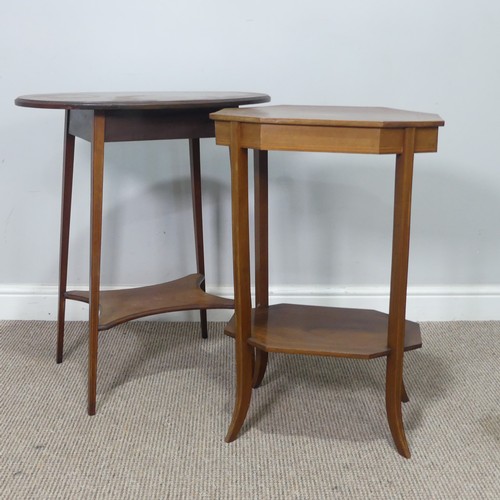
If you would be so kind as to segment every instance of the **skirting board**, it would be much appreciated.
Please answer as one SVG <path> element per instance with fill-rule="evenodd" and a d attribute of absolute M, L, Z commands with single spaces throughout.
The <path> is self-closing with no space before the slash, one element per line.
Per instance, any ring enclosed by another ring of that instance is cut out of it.
<path fill-rule="evenodd" d="M 451 321 L 462 320 L 477 321 L 500 320 L 500 285 L 481 286 L 477 285 L 465 285 L 463 286 L 429 286 L 409 287 L 407 302 L 407 318 L 416 321 Z M 389 300 L 388 287 L 363 286 L 328 287 L 322 286 L 278 286 L 270 288 L 270 303 L 294 303 L 323 306 L 344 307 L 374 309 L 387 312 Z M 57 320 L 57 286 L 0 285 L 0 320 Z M 66 320 L 88 320 L 88 304 L 67 300 Z M 196 311 L 173 313 L 146 318 L 171 321 L 183 321 L 198 320 L 199 316 Z M 208 311 L 209 321 L 227 321 L 233 312 L 226 310 Z M 207 290 L 211 293 L 226 297 L 232 297 L 232 287 L 220 287 Z"/>

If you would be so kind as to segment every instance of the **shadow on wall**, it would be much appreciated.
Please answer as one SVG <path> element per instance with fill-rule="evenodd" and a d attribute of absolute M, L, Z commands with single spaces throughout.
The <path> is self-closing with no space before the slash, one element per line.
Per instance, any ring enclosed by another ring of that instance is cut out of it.
<path fill-rule="evenodd" d="M 196 271 L 190 172 L 186 141 L 167 141 L 167 147 L 163 141 L 140 144 L 107 145 L 104 186 L 104 202 L 102 258 L 102 285 L 126 284 L 139 285 L 167 281 Z M 229 186 L 205 174 L 202 155 L 202 186 L 205 247 L 205 260 L 211 284 L 228 279 L 223 270 L 228 266 L 219 242 L 230 237 L 230 229 L 222 223 L 228 218 L 223 215 L 224 200 L 229 199 Z M 82 190 L 74 191 L 73 202 L 74 206 L 70 247 L 70 283 L 87 284 L 89 235 L 88 198 Z M 88 189 L 88 157 L 82 158 L 82 165 L 75 165 L 75 186 L 83 185 Z M 73 254 L 72 249 L 77 249 L 77 255 Z"/>
<path fill-rule="evenodd" d="M 499 177 L 498 170 L 494 168 L 482 168 L 480 172 L 473 166 L 443 164 L 438 158 L 419 161 L 417 156 L 413 195 L 412 240 L 410 279 L 416 284 L 500 284 L 500 266 L 490 264 L 498 262 L 500 247 L 500 227 L 498 223 L 500 212 L 500 206 L 498 194 Z M 466 178 L 462 172 L 476 172 Z"/>
<path fill-rule="evenodd" d="M 363 163 L 358 164 L 342 155 L 280 155 L 287 164 L 286 170 L 279 167 L 271 176 L 270 193 L 271 261 L 277 264 L 272 273 L 272 280 L 281 284 L 307 284 L 334 285 L 380 283 L 387 279 L 390 268 L 390 237 L 392 228 L 393 168 L 386 165 L 378 169 Z M 286 253 L 283 245 L 286 241 Z"/>
<path fill-rule="evenodd" d="M 390 272 L 394 185 L 394 156 L 378 157 L 371 156 L 346 158 L 342 156 L 312 155 L 310 159 L 293 154 L 283 157 L 282 163 L 270 174 L 270 214 L 271 282 L 283 284 L 388 285 Z M 442 161 L 429 155 L 417 155 L 415 160 L 409 281 L 413 285 L 495 284 L 500 282 L 500 266 L 491 267 L 491 262 L 496 262 L 500 245 L 499 207 L 497 183 L 487 179 L 488 169 L 484 171 L 484 177 L 465 178 L 461 173 L 472 170 L 463 167 L 444 165 Z M 278 158 L 271 158 L 270 163 L 278 162 Z M 283 167 L 283 160 L 287 162 L 286 171 Z"/>
<path fill-rule="evenodd" d="M 270 285 L 388 285 L 390 273 L 394 173 L 394 156 L 357 156 L 272 152 L 270 156 Z M 140 284 L 171 279 L 195 270 L 194 245 L 187 140 L 146 143 L 107 145 L 105 183 L 105 214 L 103 240 L 103 284 Z M 500 266 L 491 266 L 497 259 L 500 242 L 497 184 L 488 178 L 488 169 L 482 169 L 483 176 L 465 177 L 463 173 L 474 170 L 463 165 L 447 165 L 436 155 L 416 155 L 415 164 L 409 285 L 495 284 L 500 282 Z M 202 142 L 202 173 L 206 266 L 210 285 L 226 285 L 232 282 L 230 191 L 229 160 L 227 150 L 207 141 L 210 149 L 204 151 Z M 86 197 L 80 204 L 80 223 L 73 224 L 72 248 L 84 247 L 84 272 L 77 271 L 79 282 L 86 283 L 88 255 L 88 202 Z M 88 156 L 84 167 L 77 165 L 83 184 L 88 186 Z M 82 253 L 79 249 L 77 263 L 81 266 Z M 70 256 L 70 268 L 76 264 Z M 75 198 L 83 195 L 75 190 Z"/>

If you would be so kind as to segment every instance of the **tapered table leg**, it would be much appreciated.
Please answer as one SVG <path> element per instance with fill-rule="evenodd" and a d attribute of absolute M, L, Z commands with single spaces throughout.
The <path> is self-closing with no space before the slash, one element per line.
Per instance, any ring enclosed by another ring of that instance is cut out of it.
<path fill-rule="evenodd" d="M 264 150 L 254 150 L 254 214 L 255 236 L 255 300 L 257 309 L 261 307 L 266 308 L 269 306 L 269 274 L 268 249 L 268 152 Z M 255 349 L 255 361 L 253 379 L 253 388 L 259 387 L 265 374 L 268 358 L 268 353 L 259 349 Z"/>
<path fill-rule="evenodd" d="M 248 151 L 242 148 L 239 143 L 240 127 L 239 123 L 231 123 L 231 142 L 230 146 L 231 166 L 232 214 L 233 259 L 234 273 L 236 333 L 235 337 L 236 363 L 236 397 L 232 420 L 226 438 L 227 443 L 233 441 L 237 436 L 245 419 L 249 407 L 252 390 L 253 350 L 248 343 L 251 326 L 250 266 L 248 204 Z"/>
<path fill-rule="evenodd" d="M 99 111 L 94 111 L 93 132 L 91 145 L 92 149 L 91 184 L 91 227 L 90 250 L 90 289 L 89 312 L 89 345 L 88 368 L 88 415 L 94 415 L 96 411 L 96 392 L 99 314 L 100 284 L 101 248 L 102 234 L 102 206 L 104 159 L 105 115 Z"/>
<path fill-rule="evenodd" d="M 58 331 L 56 359 L 57 363 L 61 363 L 63 358 L 64 331 L 65 321 L 65 306 L 66 302 L 65 295 L 67 288 L 68 255 L 69 251 L 69 242 L 72 190 L 73 178 L 74 156 L 75 137 L 69 133 L 70 110 L 66 110 L 65 115 L 63 164 L 62 189 L 61 218 L 60 243 L 59 278 L 58 301 Z"/>
<path fill-rule="evenodd" d="M 196 254 L 197 272 L 205 277 L 204 252 L 203 227 L 202 210 L 201 175 L 200 146 L 200 140 L 196 138 L 189 139 L 190 155 L 191 180 L 193 211 L 194 230 Z M 200 310 L 200 319 L 202 338 L 208 338 L 207 314 L 206 310 Z M 205 292 L 206 286 L 204 281 L 201 287 Z"/>
<path fill-rule="evenodd" d="M 405 129 L 405 135 L 403 152 L 397 155 L 396 163 L 395 186 L 394 221 L 390 300 L 388 326 L 388 344 L 391 350 L 387 360 L 386 379 L 386 408 L 390 430 L 399 453 L 406 458 L 410 458 L 410 452 L 405 434 L 402 417 L 402 401 L 405 395 L 403 380 L 403 369 L 405 326 L 408 262 L 409 252 L 412 184 L 415 135 L 415 129 Z"/>

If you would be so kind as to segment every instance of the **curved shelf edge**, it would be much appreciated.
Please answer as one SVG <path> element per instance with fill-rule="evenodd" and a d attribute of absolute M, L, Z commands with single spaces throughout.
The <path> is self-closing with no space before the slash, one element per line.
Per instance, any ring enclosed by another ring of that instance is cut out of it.
<path fill-rule="evenodd" d="M 223 309 L 234 309 L 234 301 L 207 293 L 200 288 L 204 281 L 204 276 L 200 274 L 192 274 L 182 278 L 165 283 L 150 286 L 128 289 L 105 291 L 100 292 L 99 330 L 105 330 L 131 320 L 147 316 L 177 311 L 192 310 Z M 64 295 L 68 299 L 89 303 L 89 291 L 69 291 Z"/>
<path fill-rule="evenodd" d="M 264 308 L 252 309 L 252 331 L 248 340 L 249 344 L 267 352 L 273 352 L 368 359 L 389 355 L 390 351 L 387 345 L 387 336 L 388 314 L 373 310 L 340 308 L 284 304 L 279 304 Z M 420 328 L 417 323 L 406 321 L 405 338 L 405 352 L 422 347 Z M 235 316 L 233 316 L 225 329 L 225 334 L 235 338 Z"/>

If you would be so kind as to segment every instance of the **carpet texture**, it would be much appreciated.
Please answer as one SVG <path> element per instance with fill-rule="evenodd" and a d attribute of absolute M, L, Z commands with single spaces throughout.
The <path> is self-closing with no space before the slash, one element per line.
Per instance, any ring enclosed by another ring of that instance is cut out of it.
<path fill-rule="evenodd" d="M 100 334 L 97 416 L 86 416 L 86 323 L 67 323 L 64 363 L 55 364 L 55 322 L 0 322 L 0 499 L 260 499 L 499 499 L 500 491 L 500 322 L 423 323 L 422 328 L 424 347 L 405 356 L 405 382 L 411 401 L 402 409 L 412 458 L 406 461 L 396 453 L 386 422 L 384 399 L 385 359 L 371 361 L 270 354 L 269 368 L 261 388 L 255 391 L 245 426 L 236 442 L 226 445 L 224 438 L 232 411 L 234 384 L 233 341 L 222 334 L 223 323 L 210 323 L 209 340 L 201 339 L 197 323 L 133 322 Z"/>

